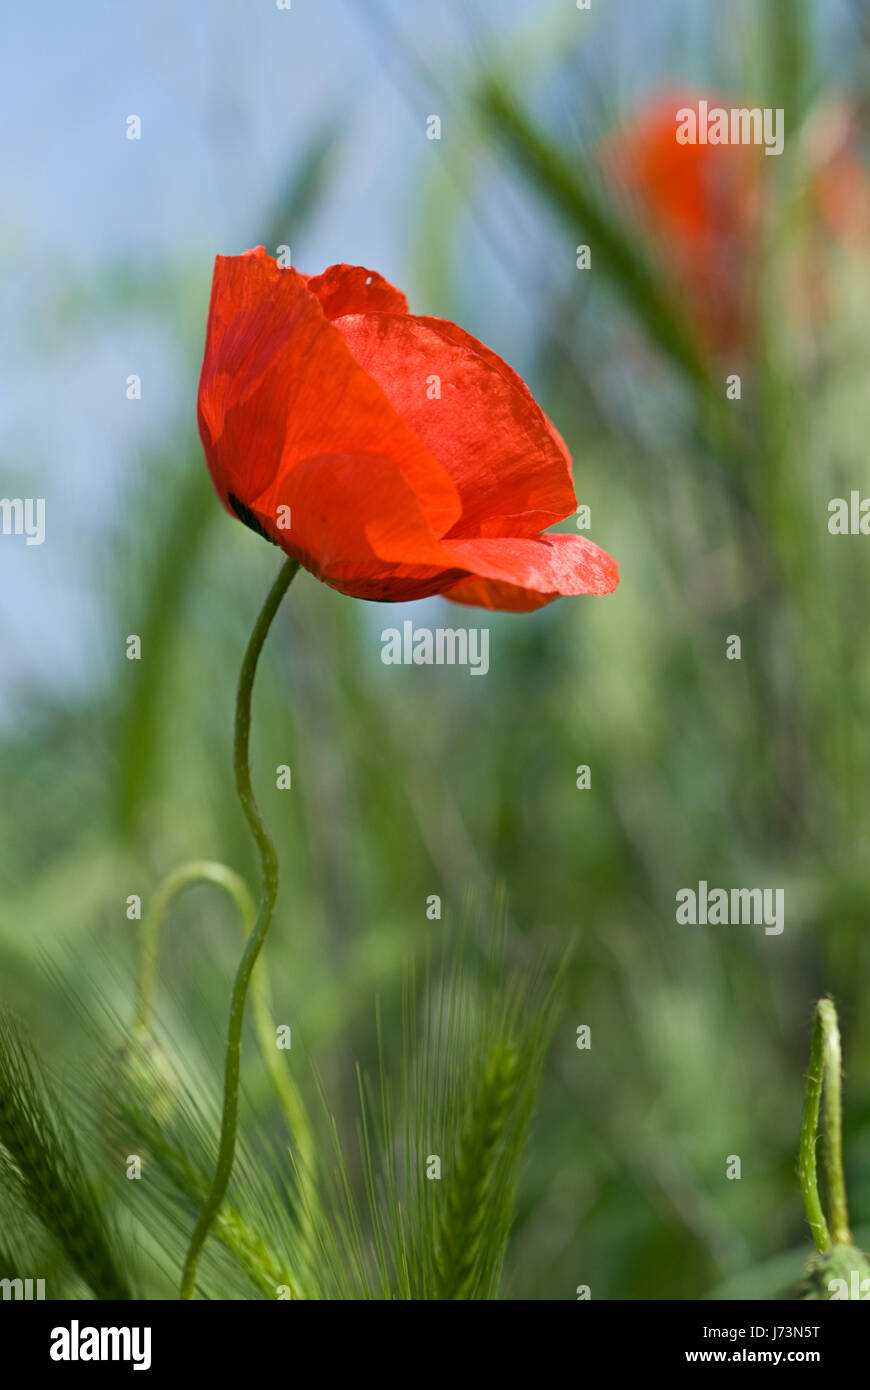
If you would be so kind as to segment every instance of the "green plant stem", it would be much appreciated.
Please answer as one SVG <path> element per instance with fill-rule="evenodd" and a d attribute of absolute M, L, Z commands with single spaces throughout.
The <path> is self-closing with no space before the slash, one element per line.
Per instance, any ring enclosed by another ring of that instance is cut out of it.
<path fill-rule="evenodd" d="M 156 965 L 162 928 L 168 911 L 175 899 L 187 888 L 202 883 L 209 883 L 225 891 L 236 907 L 244 936 L 247 941 L 256 919 L 257 907 L 243 878 L 221 862 L 196 860 L 172 872 L 157 889 L 143 923 L 139 999 L 132 1030 L 135 1039 L 142 1042 L 149 1031 L 155 988 Z M 296 1160 L 301 1182 L 313 1182 L 315 1157 L 312 1128 L 299 1090 L 278 1056 L 269 985 L 263 962 L 259 961 L 252 975 L 250 988 L 253 1019 L 261 1053 L 278 1096 L 285 1120 L 296 1147 Z"/>
<path fill-rule="evenodd" d="M 261 1234 L 247 1223 L 239 1212 L 225 1201 L 215 1217 L 213 1234 L 234 1256 L 250 1279 L 268 1297 L 274 1298 L 278 1287 L 282 1285 L 289 1287 L 293 1301 L 302 1298 L 301 1286 L 280 1257 L 268 1248 Z M 202 1202 L 207 1189 L 184 1153 L 176 1149 L 167 1141 L 160 1124 L 150 1115 L 144 1117 L 133 1107 L 127 1110 L 131 1123 L 146 1135 L 149 1148 L 177 1188 L 196 1204 Z"/>
<path fill-rule="evenodd" d="M 851 1244 L 842 1157 L 842 1110 L 841 1043 L 835 1006 L 829 998 L 819 1000 L 815 1010 L 799 1151 L 799 1175 L 806 1213 L 816 1247 L 822 1254 L 837 1244 Z M 825 1106 L 823 1164 L 831 1218 L 830 1230 L 819 1196 L 816 1151 L 817 1131 L 823 1088 Z"/>
<path fill-rule="evenodd" d="M 173 871 L 160 884 L 148 907 L 142 929 L 138 1004 L 132 1030 L 135 1037 L 144 1038 L 149 1031 L 155 990 L 156 967 L 163 924 L 170 907 L 186 888 L 202 883 L 210 883 L 222 889 L 236 906 L 246 939 L 256 916 L 256 905 L 244 880 L 227 866 L 213 861 L 195 860 Z"/>
<path fill-rule="evenodd" d="M 268 595 L 252 631 L 241 668 L 236 703 L 234 745 L 234 763 L 237 794 L 260 855 L 262 874 L 262 884 L 256 919 L 246 944 L 233 986 L 225 1059 L 224 1099 L 217 1165 L 211 1190 L 192 1236 L 182 1276 L 180 1298 L 187 1301 L 193 1297 L 198 1263 L 202 1248 L 226 1193 L 233 1167 L 238 1116 L 241 1037 L 245 1005 L 252 973 L 269 928 L 278 888 L 278 862 L 275 847 L 261 815 L 252 789 L 249 756 L 252 690 L 260 653 L 278 608 L 299 567 L 296 561 L 288 559 L 284 563 Z"/>

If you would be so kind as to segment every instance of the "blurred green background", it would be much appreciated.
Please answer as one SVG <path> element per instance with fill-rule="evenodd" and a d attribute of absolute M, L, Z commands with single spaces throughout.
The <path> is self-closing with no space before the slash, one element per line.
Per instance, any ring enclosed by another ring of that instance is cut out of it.
<path fill-rule="evenodd" d="M 269 638 L 254 704 L 254 783 L 281 853 L 282 891 L 266 951 L 278 1019 L 293 1024 L 293 1072 L 312 1098 L 315 1063 L 337 1111 L 354 1113 L 354 1064 L 376 1065 L 375 997 L 382 999 L 388 1056 L 401 1050 L 398 1002 L 404 961 L 505 892 L 508 962 L 521 967 L 574 946 L 531 1137 L 503 1297 L 640 1299 L 773 1295 L 799 1274 L 809 1243 L 794 1169 L 813 1000 L 829 990 L 839 1007 L 845 1047 L 845 1150 L 853 1225 L 870 1227 L 870 646 L 867 639 L 870 539 L 829 534 L 828 501 L 869 490 L 870 273 L 865 197 L 870 6 L 863 3 L 592 3 L 400 5 L 295 1 L 291 12 L 236 3 L 83 8 L 84 16 L 13 16 L 10 49 L 19 69 L 5 102 L 5 399 L 0 417 L 3 495 L 46 496 L 46 545 L 2 537 L 2 796 L 0 815 L 0 976 L 3 1000 L 25 1020 L 42 1054 L 86 1089 L 93 1044 L 82 1015 L 133 1012 L 137 940 L 124 905 L 188 857 L 222 859 L 255 881 L 256 863 L 233 793 L 230 739 L 235 680 L 249 629 L 277 566 L 276 552 L 227 517 L 214 498 L 195 431 L 194 403 L 214 254 L 287 244 L 306 273 L 337 260 L 368 264 L 407 290 L 413 311 L 455 319 L 520 370 L 570 446 L 591 536 L 620 561 L 621 587 L 609 600 L 564 600 L 532 616 L 476 614 L 437 600 L 395 610 L 348 600 L 301 575 Z M 785 110 L 784 154 L 690 173 L 656 165 L 656 203 L 608 175 L 606 151 L 644 139 L 644 113 L 684 92 Z M 205 888 L 175 907 L 162 948 L 157 1009 L 164 1026 L 218 1087 L 226 1007 L 239 944 L 229 909 Z M 380 631 L 404 620 L 491 627 L 491 672 L 382 666 Z M 785 931 L 675 924 L 675 892 L 698 883 L 785 889 Z M 268 1131 L 276 1117 L 248 1038 L 246 1119 Z M 742 280 L 740 332 L 723 343 L 708 332 L 713 306 Z M 711 225 L 687 231 L 682 219 L 692 178 L 713 179 Z M 705 237 L 714 268 L 688 275 L 686 250 Z M 747 222 L 736 211 L 731 168 L 759 205 Z M 36 59 L 48 84 L 16 103 Z M 142 143 L 124 139 L 126 114 L 142 114 Z M 293 791 L 277 791 L 273 768 L 291 764 Z M 130 372 L 143 374 L 143 400 L 125 400 Z M 426 897 L 442 896 L 442 923 L 426 922 Z M 142 661 L 124 659 L 129 633 L 142 636 Z M 726 401 L 727 374 L 741 374 L 741 400 Z M 716 279 L 726 254 L 738 258 L 740 275 Z M 430 114 L 442 115 L 442 140 L 425 139 Z M 741 635 L 742 660 L 725 659 L 729 635 Z M 592 1050 L 576 1050 L 578 1025 L 591 1026 Z M 728 1155 L 741 1156 L 742 1179 L 725 1179 Z M 577 270 L 577 245 L 591 246 L 591 270 Z M 577 765 L 591 767 L 591 789 L 576 789 Z"/>

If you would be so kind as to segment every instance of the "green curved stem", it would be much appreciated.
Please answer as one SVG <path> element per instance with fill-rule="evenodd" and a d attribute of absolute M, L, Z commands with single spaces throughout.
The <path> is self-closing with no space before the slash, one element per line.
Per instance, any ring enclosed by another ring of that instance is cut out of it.
<path fill-rule="evenodd" d="M 799 1149 L 799 1176 L 806 1213 L 816 1247 L 822 1254 L 837 1244 L 851 1244 L 842 1157 L 842 1108 L 841 1045 L 836 1009 L 831 999 L 823 998 L 816 1004 Z M 816 1139 L 823 1088 L 825 1107 L 823 1165 L 831 1218 L 829 1229 L 818 1191 Z"/>
<path fill-rule="evenodd" d="M 188 888 L 203 883 L 209 883 L 223 890 L 235 905 L 245 939 L 249 936 L 256 918 L 257 907 L 244 879 L 223 863 L 198 859 L 172 872 L 157 889 L 143 923 L 139 999 L 132 1029 L 133 1037 L 140 1041 L 146 1037 L 150 1027 L 160 938 L 167 913 L 176 898 Z M 263 962 L 259 960 L 252 975 L 250 988 L 253 1019 L 260 1050 L 279 1100 L 285 1120 L 297 1150 L 296 1159 L 301 1181 L 313 1181 L 315 1157 L 312 1130 L 304 1103 L 296 1085 L 279 1058 L 276 1046 L 276 1026 L 273 1018 L 269 985 Z"/>
<path fill-rule="evenodd" d="M 165 918 L 174 901 L 185 889 L 200 883 L 211 883 L 224 891 L 235 904 L 246 938 L 256 915 L 256 905 L 244 880 L 226 865 L 215 861 L 195 860 L 173 871 L 160 884 L 151 901 L 143 923 L 142 930 L 138 1004 L 132 1031 L 137 1038 L 143 1038 L 149 1031 L 154 999 L 157 961 L 161 934 Z"/>
<path fill-rule="evenodd" d="M 198 1263 L 202 1248 L 226 1193 L 233 1167 L 238 1115 L 241 1036 L 247 995 L 252 973 L 269 928 L 278 888 L 278 863 L 275 847 L 258 808 L 251 782 L 249 755 L 252 690 L 260 653 L 278 608 L 299 567 L 296 561 L 288 559 L 284 563 L 268 595 L 251 634 L 242 665 L 237 692 L 234 741 L 234 763 L 237 794 L 260 855 L 262 872 L 262 884 L 256 919 L 247 941 L 233 986 L 225 1059 L 224 1099 L 217 1165 L 211 1191 L 193 1232 L 182 1276 L 180 1298 L 187 1301 L 193 1297 Z"/>

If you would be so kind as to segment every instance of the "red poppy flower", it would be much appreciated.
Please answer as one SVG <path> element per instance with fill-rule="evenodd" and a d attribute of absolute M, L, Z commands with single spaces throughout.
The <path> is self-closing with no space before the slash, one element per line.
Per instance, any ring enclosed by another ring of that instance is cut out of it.
<path fill-rule="evenodd" d="M 576 507 L 566 446 L 515 372 L 481 343 L 449 321 L 409 315 L 405 296 L 373 271 L 339 264 L 312 278 L 279 265 L 260 247 L 241 256 L 216 259 L 198 407 L 200 433 L 214 486 L 225 508 L 271 540 L 334 589 L 356 597 L 400 602 L 440 593 L 458 602 L 517 611 L 533 610 L 561 595 L 608 594 L 618 583 L 617 563 L 584 536 L 540 533 Z"/>
<path fill-rule="evenodd" d="M 683 288 L 701 334 L 710 347 L 725 353 L 751 342 L 757 302 L 765 204 L 771 185 L 769 161 L 760 145 L 677 143 L 676 114 L 682 108 L 697 109 L 702 95 L 710 108 L 742 106 L 744 102 L 669 88 L 657 95 L 606 143 L 601 160 L 609 182 L 626 196 L 659 242 L 662 259 L 678 287 Z M 866 237 L 870 216 L 870 183 L 855 150 L 855 129 L 845 110 L 822 112 L 824 129 L 816 147 L 805 152 L 805 181 L 808 230 L 814 235 L 832 232 L 839 238 Z M 801 277 L 813 282 L 818 300 L 818 257 L 811 267 L 800 266 Z"/>
<path fill-rule="evenodd" d="M 678 144 L 676 137 L 676 112 L 683 107 L 698 107 L 696 95 L 670 90 L 658 95 L 607 143 L 603 160 L 608 179 L 626 195 L 658 237 L 662 258 L 675 278 L 684 282 L 702 334 L 714 346 L 727 351 L 747 337 L 753 296 L 754 261 L 752 251 L 759 241 L 764 153 L 753 145 Z M 708 105 L 728 107 L 731 103 L 708 95 Z"/>

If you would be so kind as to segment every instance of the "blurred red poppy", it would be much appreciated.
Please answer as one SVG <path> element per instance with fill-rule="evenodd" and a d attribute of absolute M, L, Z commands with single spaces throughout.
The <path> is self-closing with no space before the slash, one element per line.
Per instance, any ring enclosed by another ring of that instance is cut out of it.
<path fill-rule="evenodd" d="M 744 103 L 675 89 L 659 93 L 606 143 L 601 160 L 608 182 L 626 196 L 649 231 L 657 235 L 662 260 L 677 285 L 685 285 L 689 308 L 706 343 L 723 353 L 747 345 L 752 339 L 762 252 L 762 222 L 773 163 L 760 144 L 679 144 L 676 137 L 678 110 L 697 109 L 700 101 L 726 110 Z M 817 137 L 802 150 L 806 214 L 811 235 L 833 233 L 835 237 L 867 236 L 870 199 L 868 177 L 855 152 L 855 129 L 844 110 L 819 112 Z M 806 275 L 805 257 L 799 257 L 799 278 L 818 279 L 817 260 L 813 256 L 814 274 Z M 818 305 L 820 286 L 811 285 Z"/>
<path fill-rule="evenodd" d="M 637 211 L 659 237 L 661 257 L 674 277 L 685 281 L 698 326 L 708 343 L 727 350 L 746 337 L 752 300 L 753 250 L 760 231 L 763 150 L 751 145 L 678 144 L 676 136 L 676 111 L 698 105 L 696 96 L 671 90 L 659 94 L 606 144 L 603 163 L 609 180 L 635 205 Z M 710 107 L 729 104 L 709 96 Z"/>
<path fill-rule="evenodd" d="M 281 266 L 260 247 L 243 255 L 216 259 L 198 407 L 200 433 L 214 486 L 225 508 L 272 541 L 330 586 L 355 597 L 399 602 L 440 593 L 458 602 L 514 611 L 532 610 L 561 595 L 608 594 L 619 582 L 616 562 L 582 535 L 540 533 L 576 509 L 567 448 L 520 378 L 496 354 L 451 322 L 408 314 L 406 297 L 376 273 L 340 264 L 313 278 Z"/>

